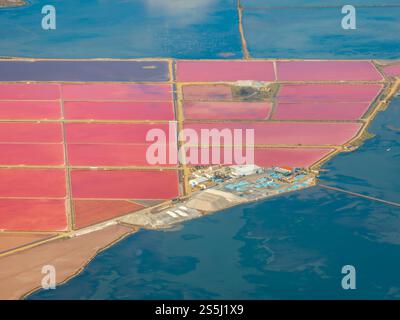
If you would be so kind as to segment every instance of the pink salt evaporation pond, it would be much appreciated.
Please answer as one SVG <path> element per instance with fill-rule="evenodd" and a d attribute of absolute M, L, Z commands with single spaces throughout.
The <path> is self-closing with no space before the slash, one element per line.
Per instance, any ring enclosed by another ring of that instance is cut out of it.
<path fill-rule="evenodd" d="M 271 109 L 271 104 L 267 102 L 197 102 L 191 101 L 184 103 L 184 111 L 185 119 L 196 119 L 219 120 L 224 120 L 228 119 L 233 120 L 243 120 L 241 119 L 253 120 L 268 119 Z"/>
<path fill-rule="evenodd" d="M 115 83 L 103 84 L 89 84 L 62 84 L 62 96 L 64 100 L 69 101 L 102 101 L 100 100 L 117 101 L 125 100 L 134 101 L 165 101 L 172 100 L 172 87 L 168 84 L 119 84 Z"/>
<path fill-rule="evenodd" d="M 224 61 L 222 60 L 192 61 L 181 60 L 177 62 L 177 81 L 184 82 L 220 82 L 224 81 L 229 82 L 233 82 L 241 80 L 268 81 L 275 81 L 275 75 L 273 62 L 269 61 Z"/>
<path fill-rule="evenodd" d="M 60 98 L 60 85 L 56 84 L 36 84 L 18 83 L 13 84 L 0 84 L 0 100 L 56 100 Z"/>
<path fill-rule="evenodd" d="M 281 120 L 357 120 L 361 118 L 369 108 L 369 102 L 358 102 L 354 103 L 338 102 L 310 102 L 306 103 L 279 103 L 272 119 Z"/>
<path fill-rule="evenodd" d="M 56 101 L 0 101 L 0 119 L 11 120 L 59 120 L 61 117 L 61 107 L 60 102 Z"/>
<path fill-rule="evenodd" d="M 170 199 L 179 196 L 178 177 L 178 173 L 174 170 L 165 170 L 163 171 L 149 170 L 72 170 L 71 175 L 72 193 L 74 198 L 113 199 Z"/>
<path fill-rule="evenodd" d="M 334 151 L 334 149 L 326 148 L 301 148 L 297 147 L 289 148 L 258 148 L 254 148 L 254 163 L 259 166 L 265 167 L 278 166 L 282 166 L 301 167 L 305 168 L 309 167 L 329 154 Z M 235 149 L 231 147 L 212 147 L 204 148 L 192 146 L 186 150 L 186 160 L 189 165 L 200 165 L 204 164 L 223 165 L 232 165 L 243 164 L 248 151 L 244 147 Z M 238 158 L 237 153 L 244 158 Z M 246 158 L 249 162 L 252 159 Z"/>
<path fill-rule="evenodd" d="M 65 200 L 59 199 L 0 199 L 0 225 L 2 229 L 14 231 L 63 231 L 67 229 L 67 221 L 65 204 Z"/>
<path fill-rule="evenodd" d="M 63 169 L 15 169 L 14 168 L 10 169 L 2 168 L 0 171 L 0 198 L 14 197 L 29 198 L 37 197 L 44 198 L 64 198 L 66 195 L 66 187 L 65 170 Z"/>
<path fill-rule="evenodd" d="M 184 128 L 193 128 L 200 137 L 201 129 L 216 129 L 220 130 L 224 129 L 228 129 L 232 131 L 235 129 L 241 129 L 243 133 L 247 129 L 254 129 L 254 141 L 255 145 L 290 145 L 294 146 L 307 145 L 317 146 L 334 145 L 341 145 L 345 143 L 355 136 L 361 128 L 362 123 L 324 123 L 312 122 L 308 123 L 300 122 L 262 122 L 252 123 L 248 122 L 228 123 L 211 123 L 203 122 L 201 123 L 187 123 Z M 221 138 L 222 144 L 226 143 Z"/>
<path fill-rule="evenodd" d="M 102 144 L 97 143 L 93 144 L 68 144 L 68 158 L 71 166 L 112 166 L 116 167 L 121 166 L 137 166 L 148 167 L 152 166 L 147 159 L 146 154 L 149 146 L 145 144 L 141 145 L 121 144 Z M 168 167 L 174 165 L 167 162 L 166 164 L 162 164 L 163 166 Z"/>
<path fill-rule="evenodd" d="M 382 77 L 371 61 L 279 61 L 277 63 L 277 73 L 279 81 L 378 81 L 382 80 Z"/>
<path fill-rule="evenodd" d="M 78 102 L 64 102 L 64 114 L 66 119 L 75 120 L 83 119 L 84 120 L 119 120 L 123 121 L 138 120 L 174 120 L 174 115 L 173 105 L 172 101 L 153 102 L 137 102 L 133 101 L 127 102 L 111 102 L 97 101 L 93 102 L 83 101 Z"/>
<path fill-rule="evenodd" d="M 359 102 L 372 102 L 383 88 L 383 86 L 379 84 L 301 84 L 297 85 L 283 85 L 279 91 L 278 98 L 280 102 Z"/>
<path fill-rule="evenodd" d="M 285 166 L 305 168 L 309 167 L 326 156 L 330 153 L 334 151 L 334 149 L 315 148 L 255 148 L 254 153 L 255 163 L 259 166 L 265 167 L 278 166 Z"/>
<path fill-rule="evenodd" d="M 42 143 L 36 144 L 28 144 L 20 143 L 16 144 L 10 143 L 0 143 L 0 165 L 64 165 L 64 148 L 63 144 L 46 144 Z"/>
<path fill-rule="evenodd" d="M 59 143 L 63 141 L 62 132 L 62 128 L 61 123 L 33 123 L 11 122 L 4 122 L 0 124 L 0 142 L 11 143 L 13 142 L 18 143 L 22 142 L 29 143 Z"/>
<path fill-rule="evenodd" d="M 159 129 L 166 133 L 166 141 L 168 142 L 169 125 L 166 123 L 155 124 L 139 123 L 132 124 L 92 123 L 66 123 L 66 139 L 68 143 L 110 143 L 141 144 L 146 143 L 146 138 L 149 131 L 153 129 Z"/>

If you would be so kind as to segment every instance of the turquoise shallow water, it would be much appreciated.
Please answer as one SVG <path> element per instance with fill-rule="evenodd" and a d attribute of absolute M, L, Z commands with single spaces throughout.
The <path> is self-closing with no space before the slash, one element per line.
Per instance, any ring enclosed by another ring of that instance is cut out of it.
<path fill-rule="evenodd" d="M 174 0 L 170 1 L 160 0 L 87 0 L 83 1 L 71 0 L 54 0 L 50 2 L 46 0 L 31 0 L 29 6 L 15 9 L 0 10 L 0 56 L 15 56 L 61 58 L 93 58 L 172 57 L 215 58 L 228 56 L 232 58 L 241 58 L 240 40 L 235 0 L 194 0 L 188 1 Z M 55 5 L 57 21 L 56 30 L 42 30 L 41 25 L 41 8 L 48 4 Z"/>
<path fill-rule="evenodd" d="M 249 50 L 253 56 L 258 58 L 265 57 L 286 58 L 347 59 L 400 59 L 400 37 L 394 35 L 400 34 L 400 7 L 393 7 L 389 8 L 383 7 L 374 8 L 368 7 L 360 7 L 357 11 L 357 30 L 345 30 L 341 28 L 342 15 L 339 7 L 335 8 L 293 8 L 269 10 L 257 10 L 249 9 L 244 20 L 244 27 L 248 31 L 247 41 Z"/>
<path fill-rule="evenodd" d="M 28 299 L 164 299 L 196 298 L 279 299 L 291 298 L 348 299 L 359 298 L 400 299 L 400 209 L 316 187 L 258 203 L 234 208 L 203 219 L 189 222 L 177 230 L 168 232 L 142 231 L 127 238 L 96 257 L 80 275 L 53 291 L 40 291 Z M 173 0 L 169 1 L 151 0 L 114 1 L 108 0 L 68 1 L 54 0 L 57 11 L 57 31 L 44 31 L 40 28 L 41 8 L 48 1 L 33 1 L 25 8 L 0 10 L 0 55 L 60 58 L 112 57 L 116 58 L 151 57 L 202 58 L 241 58 L 241 49 L 235 0 Z M 400 58 L 400 16 L 396 1 L 357 1 L 354 5 L 360 5 L 357 30 L 346 32 L 340 29 L 340 13 L 337 8 L 320 8 L 315 1 L 271 1 L 272 11 L 264 7 L 265 2 L 257 0 L 244 0 L 244 26 L 250 52 L 253 57 L 281 57 L 343 59 L 369 58 L 386 59 Z M 400 100 L 398 97 L 385 112 L 380 113 L 369 130 L 376 135 L 355 152 L 340 155 L 325 165 L 329 171 L 322 174 L 321 179 L 324 183 L 398 202 L 400 191 Z M 341 267 L 346 264 L 355 265 L 357 272 L 357 291 L 341 290 Z M 365 7 L 385 3 L 392 7 Z M 333 6 L 342 5 L 341 0 L 334 0 Z"/>

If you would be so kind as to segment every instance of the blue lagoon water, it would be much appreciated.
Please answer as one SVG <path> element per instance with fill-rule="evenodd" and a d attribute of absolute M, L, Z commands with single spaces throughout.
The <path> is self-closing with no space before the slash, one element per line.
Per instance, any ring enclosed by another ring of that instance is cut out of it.
<path fill-rule="evenodd" d="M 239 206 L 186 224 L 170 231 L 140 231 L 99 254 L 81 274 L 54 290 L 36 292 L 28 299 L 229 299 L 305 299 L 309 298 L 328 299 L 400 299 L 400 208 L 317 187 L 248 205 Z M 14 56 L 64 58 L 91 58 L 100 57 L 123 58 L 153 57 L 198 58 L 242 58 L 242 53 L 235 0 L 151 0 L 113 1 L 109 0 L 67 1 L 56 0 L 51 3 L 57 8 L 57 30 L 45 31 L 40 28 L 41 8 L 48 1 L 31 1 L 28 7 L 0 10 L 0 56 Z M 400 8 L 397 1 L 358 0 L 353 3 L 358 7 L 357 30 L 345 31 L 340 28 L 342 0 L 333 0 L 327 8 L 314 1 L 274 1 L 242 0 L 244 29 L 251 56 L 258 57 L 345 59 L 400 59 Z M 400 98 L 396 98 L 386 111 L 379 113 L 369 131 L 375 135 L 354 152 L 340 155 L 325 165 L 320 180 L 325 184 L 393 201 L 400 202 Z M 348 264 L 355 265 L 357 272 L 357 290 L 344 291 L 341 287 L 341 267 Z"/>
<path fill-rule="evenodd" d="M 25 7 L 0 10 L 0 56 L 16 56 L 50 58 L 107 58 L 164 57 L 203 59 L 230 58 L 241 58 L 242 54 L 237 11 L 237 0 L 89 0 L 81 1 L 75 0 L 63 1 L 29 0 L 29 5 Z M 336 59 L 391 59 L 400 58 L 400 4 L 398 0 L 358 0 L 350 2 L 357 7 L 357 30 L 342 30 L 341 25 L 341 5 L 347 4 L 345 0 L 334 0 L 329 2 L 297 0 L 242 0 L 244 30 L 250 52 L 253 57 Z M 57 17 L 57 30 L 45 30 L 41 29 L 42 7 L 48 4 L 55 5 Z"/>

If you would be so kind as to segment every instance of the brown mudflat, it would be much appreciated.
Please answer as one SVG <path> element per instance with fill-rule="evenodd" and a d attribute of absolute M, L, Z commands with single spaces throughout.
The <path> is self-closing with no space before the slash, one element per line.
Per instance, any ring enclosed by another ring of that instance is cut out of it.
<path fill-rule="evenodd" d="M 46 265 L 51 265 L 55 267 L 56 271 L 56 279 L 57 283 L 62 283 L 80 271 L 98 252 L 121 238 L 132 232 L 132 229 L 121 225 L 113 225 L 104 229 L 96 231 L 76 237 L 58 239 L 21 252 L 16 253 L 0 258 L 0 299 L 19 299 L 27 293 L 33 291 L 41 286 L 42 279 L 45 275 L 42 272 L 42 267 Z"/>
<path fill-rule="evenodd" d="M 0 0 L 0 7 L 13 7 L 25 5 L 27 3 L 23 0 Z"/>

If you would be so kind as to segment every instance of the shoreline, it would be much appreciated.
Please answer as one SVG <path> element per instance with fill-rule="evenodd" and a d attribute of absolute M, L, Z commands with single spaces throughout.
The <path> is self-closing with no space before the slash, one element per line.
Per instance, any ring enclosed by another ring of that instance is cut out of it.
<path fill-rule="evenodd" d="M 330 154 L 313 164 L 310 168 L 312 170 L 320 170 L 323 165 L 331 159 L 337 155 L 344 152 L 351 152 L 355 150 L 363 144 L 367 140 L 374 137 L 368 131 L 368 129 L 375 118 L 380 111 L 385 111 L 388 107 L 392 99 L 397 95 L 400 90 L 400 79 L 389 80 L 381 92 L 375 99 L 375 101 L 371 104 L 372 106 L 365 116 L 364 123 L 364 124 L 356 136 L 355 136 L 349 141 L 346 144 L 335 150 Z"/>
<path fill-rule="evenodd" d="M 305 185 L 294 190 L 295 183 L 283 183 L 274 191 L 270 194 L 266 193 L 257 197 L 242 199 L 233 192 L 227 192 L 218 189 L 223 189 L 226 185 L 246 181 L 255 181 L 266 174 L 264 172 L 229 180 L 215 188 L 196 192 L 177 203 L 168 202 L 157 206 L 145 209 L 143 213 L 138 212 L 118 218 L 64 235 L 54 237 L 37 243 L 31 248 L 25 250 L 5 252 L 0 260 L 7 265 L 0 270 L 0 280 L 7 289 L 0 290 L 0 299 L 24 299 L 41 289 L 40 284 L 43 277 L 40 268 L 45 265 L 55 265 L 57 285 L 61 285 L 80 274 L 91 261 L 101 252 L 109 248 L 126 237 L 142 229 L 157 230 L 166 230 L 187 221 L 216 213 L 238 205 L 253 203 L 291 192 L 309 188 L 316 185 L 316 179 L 313 174 L 307 175 L 297 182 Z M 208 193 L 214 194 L 221 203 L 211 210 L 201 210 L 195 207 L 201 207 L 202 203 L 193 203 Z M 165 219 L 172 210 L 178 210 L 178 207 L 187 212 L 178 219 Z M 22 284 L 16 274 L 20 275 L 24 274 Z M 28 261 L 28 266 L 23 265 L 17 261 Z M 61 259 L 67 260 L 67 262 L 59 265 Z M 159 212 L 155 214 L 154 209 L 160 207 Z M 17 264 L 19 268 L 10 267 Z M 184 205 L 186 209 L 182 209 Z"/>
<path fill-rule="evenodd" d="M 156 230 L 169 228 L 180 223 L 216 213 L 221 211 L 239 205 L 261 201 L 280 195 L 312 187 L 316 185 L 316 173 L 303 170 L 294 170 L 289 173 L 279 173 L 280 167 L 263 169 L 258 167 L 250 174 L 237 177 L 233 176 L 222 182 L 215 183 L 210 178 L 209 183 L 215 184 L 203 190 L 198 188 L 190 191 L 190 194 L 175 201 L 161 204 L 144 211 L 130 214 L 119 218 L 119 222 L 140 228 L 152 229 Z M 199 170 L 194 173 L 198 175 L 217 175 L 222 171 L 230 171 L 230 167 L 226 167 L 222 169 L 218 167 L 213 169 L 210 167 L 205 170 Z"/>
<path fill-rule="evenodd" d="M 108 244 L 101 248 L 96 252 L 89 258 L 87 260 L 83 261 L 81 267 L 74 272 L 69 275 L 61 281 L 57 281 L 57 286 L 62 285 L 77 276 L 82 272 L 83 272 L 90 262 L 95 259 L 97 255 L 115 245 L 126 238 L 141 230 L 157 230 L 159 231 L 172 229 L 177 226 L 184 222 L 188 221 L 193 219 L 187 219 L 185 220 L 176 222 L 176 223 L 167 225 L 163 227 L 153 228 L 139 227 L 122 221 L 112 226 L 119 226 L 129 228 L 131 231 L 124 234 L 119 237 Z M 266 200 L 270 197 L 267 197 L 262 199 L 257 199 L 231 205 L 232 206 L 225 207 L 219 210 L 211 212 L 207 215 L 215 214 L 228 209 L 235 207 L 239 205 L 245 205 L 255 203 L 261 201 Z M 11 298 L 22 300 L 27 299 L 31 295 L 43 289 L 39 286 L 37 286 L 21 295 L 17 298 Z M 102 229 L 89 232 L 92 234 L 99 232 L 106 229 Z M 317 185 L 315 184 L 308 187 L 296 191 L 300 191 L 304 189 L 308 189 Z M 271 197 L 274 197 L 282 195 L 287 193 L 283 193 L 281 194 L 277 194 Z M 1 295 L 0 291 L 0 298 L 5 299 Z M 80 237 L 84 235 L 78 235 L 75 237 Z M 197 218 L 201 218 L 201 216 Z M 73 238 L 69 238 L 68 240 Z"/>

